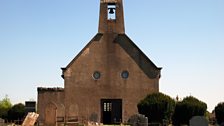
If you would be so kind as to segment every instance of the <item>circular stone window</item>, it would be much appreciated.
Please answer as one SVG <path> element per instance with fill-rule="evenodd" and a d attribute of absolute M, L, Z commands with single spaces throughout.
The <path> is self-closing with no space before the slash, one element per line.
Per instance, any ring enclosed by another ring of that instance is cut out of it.
<path fill-rule="evenodd" d="M 127 79 L 129 76 L 129 72 L 128 71 L 124 71 L 121 73 L 121 77 L 124 79 Z"/>
<path fill-rule="evenodd" d="M 102 74 L 98 71 L 95 71 L 92 76 L 94 76 L 92 77 L 96 80 L 100 79 L 101 75 Z"/>

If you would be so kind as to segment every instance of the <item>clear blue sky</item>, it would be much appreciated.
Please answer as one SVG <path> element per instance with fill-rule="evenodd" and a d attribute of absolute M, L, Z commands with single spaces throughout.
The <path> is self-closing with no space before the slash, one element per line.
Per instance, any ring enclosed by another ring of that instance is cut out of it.
<path fill-rule="evenodd" d="M 125 14 L 125 19 L 126 33 L 158 67 L 163 67 L 160 83 L 160 91 L 174 98 L 178 95 L 181 98 L 191 95 L 207 103 L 209 111 L 213 110 L 216 104 L 224 100 L 224 17 L 224 0 L 128 0 L 124 0 Z M 63 80 L 61 77 L 61 67 L 65 67 L 89 41 L 98 32 L 99 0 L 35 0 L 0 0 L 0 83 L 0 100 L 7 94 L 13 103 L 23 102 L 32 99 L 36 100 L 37 94 L 37 87 L 41 86 L 50 87 L 63 87 Z"/>

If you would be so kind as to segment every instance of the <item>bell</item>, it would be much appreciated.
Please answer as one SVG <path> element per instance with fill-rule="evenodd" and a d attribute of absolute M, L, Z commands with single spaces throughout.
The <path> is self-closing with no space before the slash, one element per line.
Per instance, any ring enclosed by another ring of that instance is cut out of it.
<path fill-rule="evenodd" d="M 109 14 L 114 14 L 114 9 L 116 8 L 108 8 L 109 10 Z"/>

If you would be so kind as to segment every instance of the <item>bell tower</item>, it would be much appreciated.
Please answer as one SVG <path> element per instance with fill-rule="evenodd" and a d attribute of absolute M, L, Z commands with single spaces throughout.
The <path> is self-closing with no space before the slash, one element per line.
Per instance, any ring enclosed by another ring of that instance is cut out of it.
<path fill-rule="evenodd" d="M 98 32 L 101 33 L 110 33 L 123 34 L 125 33 L 124 20 L 123 4 L 122 0 L 100 0 L 100 8 L 99 25 Z"/>

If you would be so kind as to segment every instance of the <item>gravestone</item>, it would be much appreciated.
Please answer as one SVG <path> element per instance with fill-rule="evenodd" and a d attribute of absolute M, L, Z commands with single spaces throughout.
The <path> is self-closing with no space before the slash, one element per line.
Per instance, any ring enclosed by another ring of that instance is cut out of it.
<path fill-rule="evenodd" d="M 89 118 L 90 121 L 93 122 L 97 122 L 98 120 L 98 115 L 96 113 L 92 113 Z"/>
<path fill-rule="evenodd" d="M 39 114 L 33 112 L 29 112 L 31 113 L 28 113 L 24 121 L 23 122 L 22 126 L 34 126 L 34 125 L 36 121 L 39 116 Z"/>
<path fill-rule="evenodd" d="M 193 116 L 189 122 L 190 126 L 208 126 L 208 121 L 205 117 L 201 116 L 194 116 L 194 118 Z"/>
<path fill-rule="evenodd" d="M 148 118 L 144 116 L 146 115 L 137 114 L 132 116 L 131 116 L 128 121 L 128 123 L 132 126 L 148 126 Z"/>
<path fill-rule="evenodd" d="M 3 124 L 4 123 L 4 119 L 0 118 L 0 124 Z"/>

